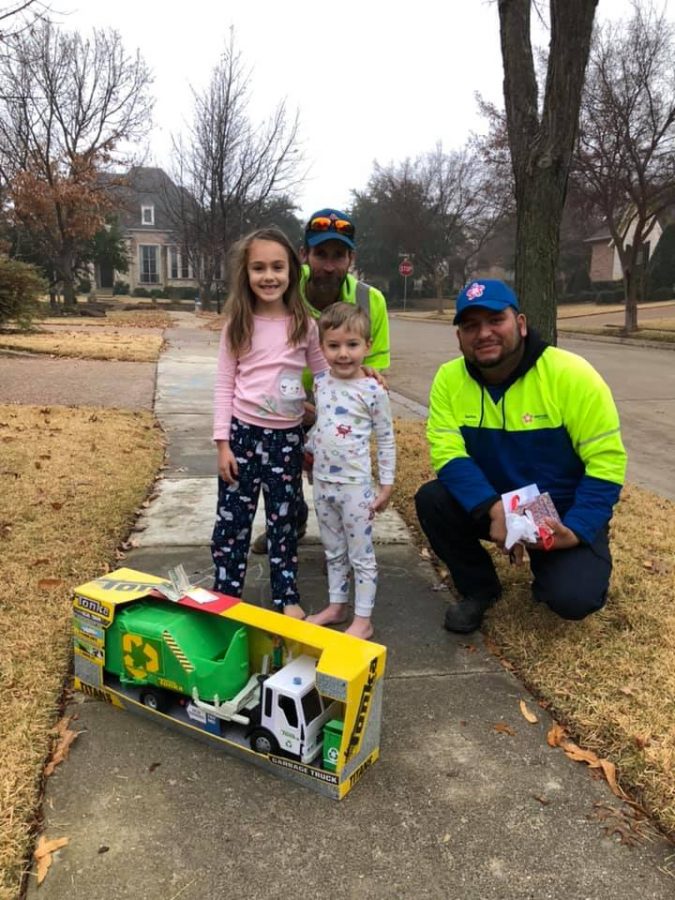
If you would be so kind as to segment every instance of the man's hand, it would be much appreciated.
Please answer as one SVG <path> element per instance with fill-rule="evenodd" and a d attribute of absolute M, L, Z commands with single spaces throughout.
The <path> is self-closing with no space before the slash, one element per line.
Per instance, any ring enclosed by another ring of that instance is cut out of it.
<path fill-rule="evenodd" d="M 238 478 L 238 465 L 231 449 L 229 441 L 222 440 L 217 442 L 218 454 L 218 473 L 223 480 L 229 484 L 234 484 Z"/>
<path fill-rule="evenodd" d="M 507 532 L 505 518 L 505 514 L 502 501 L 500 500 L 495 502 L 489 510 L 490 522 L 489 537 L 499 548 L 503 550 Z"/>
<path fill-rule="evenodd" d="M 314 404 L 308 401 L 304 401 L 304 408 L 302 424 L 305 428 L 310 428 L 316 423 L 316 408 Z"/>
<path fill-rule="evenodd" d="M 370 507 L 370 518 L 373 518 L 376 513 L 384 511 L 388 505 L 393 491 L 393 485 L 383 485 L 380 488 L 373 502 Z"/>
<path fill-rule="evenodd" d="M 381 370 L 376 369 L 370 366 L 363 366 L 362 364 L 361 369 L 365 377 L 373 377 L 378 383 L 378 384 L 388 391 L 388 384 Z"/>
<path fill-rule="evenodd" d="M 574 532 L 562 524 L 562 522 L 549 518 L 545 518 L 544 523 L 552 533 L 553 537 L 553 543 L 549 549 L 552 551 L 570 549 L 579 545 L 580 541 Z M 538 541 L 536 549 L 543 549 L 543 545 Z"/>

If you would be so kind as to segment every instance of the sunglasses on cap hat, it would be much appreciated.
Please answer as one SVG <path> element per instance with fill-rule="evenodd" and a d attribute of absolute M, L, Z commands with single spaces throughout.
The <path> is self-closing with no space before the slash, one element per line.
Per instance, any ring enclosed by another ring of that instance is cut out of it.
<path fill-rule="evenodd" d="M 353 238 L 355 233 L 354 225 L 349 221 L 332 215 L 330 216 L 317 216 L 311 219 L 306 228 L 306 233 L 316 233 L 335 232 L 349 238 Z"/>

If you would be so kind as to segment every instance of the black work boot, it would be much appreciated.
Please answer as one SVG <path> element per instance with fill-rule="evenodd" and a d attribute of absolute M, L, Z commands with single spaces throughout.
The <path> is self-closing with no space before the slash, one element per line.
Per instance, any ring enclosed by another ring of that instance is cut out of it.
<path fill-rule="evenodd" d="M 477 630 L 481 625 L 485 611 L 495 603 L 497 598 L 491 598 L 484 600 L 480 600 L 470 597 L 465 597 L 450 605 L 446 612 L 444 620 L 444 628 L 449 631 L 462 634 L 466 634 Z"/>

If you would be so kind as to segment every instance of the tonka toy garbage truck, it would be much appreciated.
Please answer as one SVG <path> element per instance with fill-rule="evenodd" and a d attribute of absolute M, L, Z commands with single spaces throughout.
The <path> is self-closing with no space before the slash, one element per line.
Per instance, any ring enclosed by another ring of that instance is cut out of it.
<path fill-rule="evenodd" d="M 139 601 L 122 608 L 105 634 L 105 668 L 123 684 L 140 687 L 140 700 L 145 706 L 160 712 L 167 711 L 177 694 L 190 698 L 190 705 L 217 719 L 245 726 L 251 748 L 260 753 L 283 753 L 305 763 L 311 762 L 322 750 L 322 726 L 336 714 L 338 703 L 325 703 L 317 690 L 315 682 L 316 660 L 308 655 L 299 656 L 272 675 L 250 671 L 248 628 L 230 619 L 207 617 L 190 608 L 168 603 Z"/>
<path fill-rule="evenodd" d="M 287 779 L 338 800 L 345 796 L 378 759 L 386 647 L 268 610 L 224 594 L 192 585 L 180 566 L 166 578 L 128 568 L 111 571 L 73 589 L 73 686 L 87 697 L 142 716 Z"/>

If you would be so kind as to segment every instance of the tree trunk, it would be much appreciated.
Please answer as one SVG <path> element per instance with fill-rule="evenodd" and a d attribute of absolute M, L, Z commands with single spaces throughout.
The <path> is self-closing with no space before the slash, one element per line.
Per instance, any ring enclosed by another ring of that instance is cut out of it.
<path fill-rule="evenodd" d="M 515 287 L 523 309 L 545 340 L 555 343 L 557 306 L 556 277 L 559 248 L 559 233 L 573 146 L 577 127 L 582 88 L 597 0 L 550 0 L 551 36 L 543 109 L 539 114 L 538 89 L 530 37 L 531 0 L 499 0 L 500 33 L 504 71 L 504 94 L 509 142 L 516 187 L 517 229 L 515 272 Z"/>
<path fill-rule="evenodd" d="M 538 167 L 521 180 L 516 189 L 516 198 L 518 207 L 515 258 L 515 291 L 521 302 L 521 309 L 527 316 L 529 322 L 546 341 L 556 344 L 557 338 L 557 297 L 556 276 L 559 252 L 559 234 L 565 195 L 565 186 L 550 168 Z"/>
<path fill-rule="evenodd" d="M 199 281 L 199 292 L 202 310 L 206 311 L 210 311 L 212 307 L 212 296 L 211 283 L 207 281 Z"/>
<path fill-rule="evenodd" d="M 71 271 L 68 274 L 64 273 L 62 279 L 62 286 L 64 307 L 73 309 L 76 305 L 76 296 L 74 279 Z"/>
<path fill-rule="evenodd" d="M 443 283 L 444 280 L 442 276 L 434 275 L 434 289 L 437 300 L 437 312 L 442 315 L 444 312 Z"/>
<path fill-rule="evenodd" d="M 632 276 L 632 271 L 628 270 L 624 272 L 624 277 L 626 284 L 626 295 L 624 325 L 624 332 L 627 334 L 636 333 L 638 326 L 637 291 L 638 283 L 638 279 Z"/>
<path fill-rule="evenodd" d="M 61 281 L 64 307 L 71 309 L 75 307 L 76 303 L 75 281 L 73 269 L 73 254 L 70 248 L 66 247 L 61 251 L 58 262 L 58 268 Z"/>

